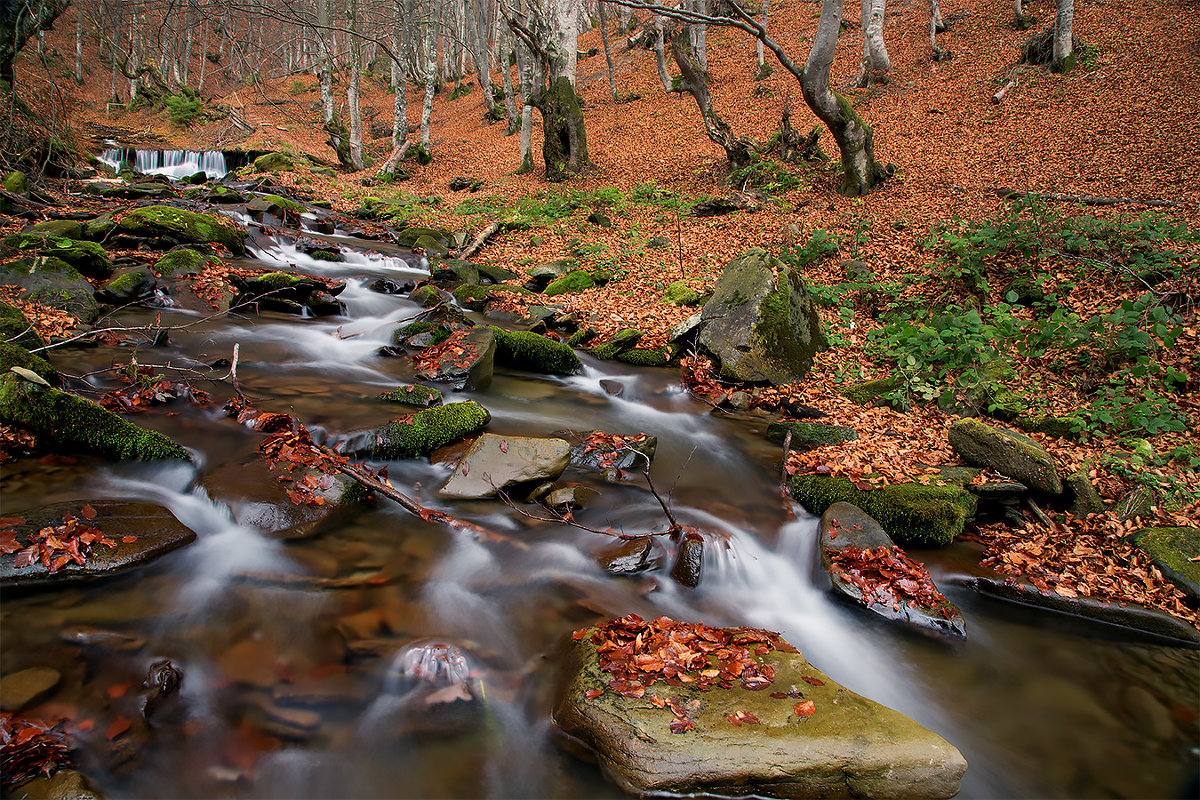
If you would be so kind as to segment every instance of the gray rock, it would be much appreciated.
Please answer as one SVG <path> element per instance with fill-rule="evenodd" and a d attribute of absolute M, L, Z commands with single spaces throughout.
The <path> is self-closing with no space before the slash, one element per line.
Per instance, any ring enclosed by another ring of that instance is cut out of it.
<path fill-rule="evenodd" d="M 682 343 L 691 339 L 695 336 L 700 326 L 702 314 L 696 313 L 671 328 L 667 335 L 668 342 L 677 343 Z"/>
<path fill-rule="evenodd" d="M 52 574 L 38 561 L 20 568 L 15 567 L 13 559 L 7 558 L 0 562 L 0 585 L 38 585 L 68 582 L 118 573 L 154 560 L 195 540 L 195 533 L 181 524 L 167 509 L 150 504 L 113 501 L 97 501 L 90 504 L 96 512 L 95 518 L 86 521 L 114 543 L 113 547 L 95 543 L 82 566 L 71 561 Z M 27 521 L 14 526 L 18 542 L 27 542 L 32 534 L 47 526 L 60 525 L 65 515 L 80 515 L 82 503 L 66 502 L 13 513 Z"/>
<path fill-rule="evenodd" d="M 66 311 L 73 314 L 86 324 L 94 322 L 99 317 L 99 308 L 94 297 L 93 287 L 78 271 L 62 260 L 52 256 L 32 256 L 0 265 L 0 282 L 26 289 L 23 299 Z"/>
<path fill-rule="evenodd" d="M 664 561 L 664 555 L 662 547 L 652 535 L 625 541 L 618 541 L 603 548 L 595 554 L 596 561 L 608 573 L 616 576 L 633 574 L 658 569 Z"/>
<path fill-rule="evenodd" d="M 471 391 L 485 389 L 492 381 L 496 348 L 495 334 L 491 328 L 482 327 L 466 331 L 457 342 L 461 352 L 454 353 L 446 352 L 438 362 L 419 371 L 417 375 L 423 379 L 446 383 L 457 389 Z"/>
<path fill-rule="evenodd" d="M 523 486 L 556 479 L 568 465 L 570 457 L 570 445 L 563 439 L 502 436 L 483 433 L 460 460 L 454 472 L 439 492 L 441 497 L 471 499 L 493 497 L 500 491 L 510 492 Z"/>
<path fill-rule="evenodd" d="M 1084 462 L 1080 469 L 1069 475 L 1064 481 L 1065 487 L 1071 498 L 1070 512 L 1077 518 L 1084 518 L 1093 513 L 1103 513 L 1107 507 L 1098 491 L 1092 483 L 1088 473 L 1095 465 L 1089 460 Z"/>
<path fill-rule="evenodd" d="M 673 687 L 654 685 L 646 693 L 672 697 L 685 706 L 693 698 L 703 704 L 691 713 L 694 729 L 681 733 L 671 732 L 672 713 L 640 698 L 624 697 L 609 689 L 610 675 L 600 671 L 596 647 L 587 631 L 571 648 L 564 687 L 552 716 L 561 731 L 591 751 L 608 778 L 633 795 L 754 795 L 768 797 L 853 797 L 952 798 L 958 791 L 967 764 L 957 749 L 913 720 L 842 687 L 820 672 L 790 645 L 779 638 L 760 660 L 775 669 L 774 685 L 786 691 L 788 686 L 802 687 L 804 697 L 815 705 L 811 715 L 798 717 L 793 697 L 773 698 L 769 692 L 736 688 L 701 691 L 688 685 Z M 727 717 L 753 713 L 759 723 L 735 725 Z M 603 692 L 589 700 L 587 693 Z"/>
<path fill-rule="evenodd" d="M 861 509 L 849 503 L 834 503 L 821 517 L 819 526 L 821 562 L 831 579 L 833 591 L 866 608 L 884 619 L 902 622 L 920 630 L 961 637 L 966 637 L 965 621 L 961 611 L 953 604 L 947 601 L 933 605 L 919 605 L 909 599 L 901 599 L 897 605 L 881 602 L 879 597 L 867 598 L 862 590 L 837 570 L 830 552 L 850 547 L 876 551 L 880 547 L 895 549 L 895 544 L 879 524 Z M 903 597 L 897 590 L 897 597 Z"/>
<path fill-rule="evenodd" d="M 691 588 L 698 586 L 702 578 L 703 566 L 704 540 L 700 534 L 692 532 L 686 535 L 680 545 L 670 573 L 672 579 L 684 586 Z"/>
<path fill-rule="evenodd" d="M 551 509 L 562 512 L 585 507 L 591 499 L 599 495 L 598 491 L 589 487 L 578 485 L 568 485 L 553 489 L 540 498 L 540 502 Z"/>
<path fill-rule="evenodd" d="M 1148 527 L 1138 530 L 1133 537 L 1134 544 L 1148 555 L 1159 569 L 1184 592 L 1193 598 L 1200 598 L 1200 563 L 1191 559 L 1200 558 L 1200 527 Z"/>
<path fill-rule="evenodd" d="M 120 305 L 136 302 L 153 296 L 156 286 L 156 281 L 154 276 L 146 266 L 133 266 L 120 270 L 105 284 L 104 288 L 96 293 L 97 298 L 103 302 L 115 305 Z"/>
<path fill-rule="evenodd" d="M 787 383 L 803 378 L 810 369 L 815 352 L 827 346 L 813 302 L 799 274 L 761 248 L 754 248 L 727 264 L 702 311 L 701 330 L 698 340 L 700 348 L 714 358 L 719 374 L 726 379 L 749 382 Z"/>
<path fill-rule="evenodd" d="M 0 681 L 0 711 L 18 712 L 28 707 L 35 705 L 48 696 L 60 682 L 62 676 L 57 670 L 47 667 L 34 667 L 5 675 Z"/>
<path fill-rule="evenodd" d="M 970 464 L 997 471 L 1036 490 L 1050 494 L 1062 494 L 1063 488 L 1054 460 L 1038 443 L 1029 437 L 972 419 L 958 419 L 948 430 L 949 444 Z"/>
<path fill-rule="evenodd" d="M 828 444 L 838 444 L 857 440 L 859 436 L 854 429 L 844 426 L 788 420 L 782 420 L 768 424 L 767 440 L 777 444 L 783 444 L 789 430 L 791 434 L 791 450 L 808 450 Z"/>

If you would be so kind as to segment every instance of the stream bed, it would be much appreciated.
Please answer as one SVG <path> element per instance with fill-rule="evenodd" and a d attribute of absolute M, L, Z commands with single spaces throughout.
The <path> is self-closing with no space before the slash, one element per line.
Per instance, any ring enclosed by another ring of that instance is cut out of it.
<path fill-rule="evenodd" d="M 0 484 L 4 514 L 63 501 L 133 500 L 163 505 L 198 536 L 194 543 L 128 575 L 55 589 L 4 591 L 0 673 L 49 665 L 64 678 L 40 712 L 82 720 L 80 769 L 109 797 L 532 797 L 623 797 L 596 768 L 557 747 L 550 721 L 560 642 L 578 628 L 625 614 L 778 630 L 835 681 L 918 720 L 959 748 L 969 764 L 959 797 L 1175 797 L 1195 790 L 1200 654 L 1112 628 L 988 599 L 953 584 L 979 560 L 977 546 L 959 542 L 942 551 L 913 551 L 965 615 L 968 639 L 953 646 L 888 626 L 834 599 L 817 579 L 816 520 L 798 508 L 792 520 L 779 493 L 779 450 L 762 439 L 765 425 L 721 416 L 683 391 L 676 370 L 641 368 L 584 357 L 584 374 L 559 379 L 499 369 L 486 391 L 447 393 L 447 400 L 474 399 L 491 411 L 490 433 L 541 436 L 566 428 L 659 437 L 651 473 L 681 523 L 725 534 L 729 546 L 708 543 L 701 585 L 684 589 L 662 570 L 631 577 L 610 577 L 594 559 L 609 538 L 525 515 L 497 501 L 445 501 L 435 493 L 452 468 L 420 459 L 385 463 L 391 482 L 423 503 L 504 533 L 509 541 L 479 541 L 418 519 L 385 499 L 312 538 L 283 542 L 263 536 L 282 493 L 256 453 L 260 438 L 220 412 L 233 391 L 227 383 L 196 382 L 217 401 L 206 409 L 177 403 L 133 418 L 190 448 L 197 464 L 110 464 L 87 458 L 28 459 L 4 465 Z M 395 327 L 421 310 L 402 296 L 370 291 L 374 279 L 413 280 L 428 274 L 416 256 L 344 235 L 324 236 L 348 255 L 343 264 L 315 260 L 257 232 L 241 266 L 281 268 L 347 281 L 344 316 L 307 319 L 275 314 L 212 317 L 179 308 L 127 308 L 107 324 L 177 326 L 162 347 L 98 346 L 54 351 L 59 371 L 81 376 L 130 359 L 187 372 L 239 352 L 238 384 L 260 410 L 292 413 L 319 436 L 366 430 L 404 412 L 377 395 L 415 379 L 408 359 L 380 355 Z M 639 534 L 667 527 L 659 503 L 636 476 L 617 484 L 568 473 L 601 493 L 577 518 L 585 524 Z M 479 683 L 480 703 L 431 702 L 410 692 L 412 676 L 424 668 Z M 185 674 L 171 706 L 141 722 L 142 680 L 159 659 L 168 659 Z M 377 584 L 352 578 L 385 575 Z"/>

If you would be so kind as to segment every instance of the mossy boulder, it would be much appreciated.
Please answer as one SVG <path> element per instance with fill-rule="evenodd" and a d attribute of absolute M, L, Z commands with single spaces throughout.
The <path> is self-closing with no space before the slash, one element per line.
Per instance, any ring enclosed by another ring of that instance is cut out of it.
<path fill-rule="evenodd" d="M 681 306 L 691 306 L 697 304 L 701 297 L 701 293 L 692 288 L 685 281 L 676 281 L 669 284 L 666 289 L 663 296 L 664 301 L 672 305 Z"/>
<path fill-rule="evenodd" d="M 792 496 L 812 514 L 822 514 L 836 502 L 848 502 L 860 508 L 880 523 L 891 538 L 903 546 L 924 547 L 944 547 L 963 531 L 966 521 L 974 516 L 978 498 L 958 485 L 928 485 L 916 483 L 891 484 L 871 489 L 859 489 L 853 481 L 843 476 L 798 474 L 791 478 L 789 485 Z"/>
<path fill-rule="evenodd" d="M 232 281 L 239 291 L 233 304 L 237 305 L 252 304 L 260 310 L 268 310 L 292 314 L 310 314 L 314 316 L 336 315 L 344 312 L 344 305 L 330 292 L 339 293 L 345 285 L 339 285 L 330 289 L 322 282 L 310 277 L 283 272 L 268 272 L 249 280 L 233 276 Z"/>
<path fill-rule="evenodd" d="M 782 420 L 769 423 L 766 438 L 773 443 L 782 445 L 789 431 L 792 433 L 790 448 L 797 451 L 810 450 L 824 445 L 839 444 L 856 440 L 860 437 L 853 428 L 837 425 L 789 420 Z"/>
<path fill-rule="evenodd" d="M 46 343 L 41 337 L 31 326 L 20 310 L 8 304 L 0 303 L 0 340 L 28 350 L 46 347 Z"/>
<path fill-rule="evenodd" d="M 625 328 L 618 331 L 603 344 L 592 348 L 591 352 L 598 358 L 605 360 L 613 360 L 621 354 L 631 350 L 639 343 L 644 336 L 644 332 L 635 328 Z"/>
<path fill-rule="evenodd" d="M 675 350 L 670 345 L 653 348 L 634 348 L 617 353 L 614 357 L 616 361 L 642 367 L 660 367 L 669 365 L 675 356 Z"/>
<path fill-rule="evenodd" d="M 97 298 L 103 302 L 114 305 L 120 305 L 136 302 L 153 296 L 156 286 L 156 281 L 152 272 L 146 266 L 136 266 L 122 269 L 108 281 L 103 288 L 96 293 Z"/>
<path fill-rule="evenodd" d="M 288 213 L 297 215 L 304 213 L 307 209 L 299 203 L 276 194 L 255 195 L 249 202 L 246 207 L 251 216 L 258 219 L 265 213 L 281 219 Z"/>
<path fill-rule="evenodd" d="M 57 258 L 69 264 L 84 276 L 102 280 L 108 277 L 112 272 L 112 262 L 104 248 L 93 242 L 38 233 L 24 233 L 4 238 L 4 244 L 21 252 Z"/>
<path fill-rule="evenodd" d="M 399 231 L 396 235 L 396 244 L 412 249 L 423 249 L 426 253 L 444 255 L 449 252 L 449 248 L 453 239 L 452 235 L 444 230 L 415 226 L 410 226 Z"/>
<path fill-rule="evenodd" d="M 948 430 L 949 443 L 967 463 L 996 471 L 1041 492 L 1061 495 L 1063 488 L 1054 459 L 1033 439 L 1018 433 L 987 424 L 979 420 L 967 418 L 955 421 Z"/>
<path fill-rule="evenodd" d="M 422 408 L 426 408 L 442 404 L 443 400 L 442 392 L 436 388 L 420 384 L 404 384 L 390 391 L 379 394 L 383 401 Z"/>
<path fill-rule="evenodd" d="M 294 170 L 295 164 L 291 157 L 285 154 L 278 152 L 271 152 L 262 155 L 256 158 L 253 163 L 254 170 L 258 172 L 273 172 Z"/>
<path fill-rule="evenodd" d="M 529 331 L 509 331 L 493 327 L 496 343 L 495 359 L 498 364 L 516 369 L 555 375 L 569 375 L 582 371 L 582 363 L 574 351 L 566 344 Z"/>
<path fill-rule="evenodd" d="M 163 434 L 142 428 L 83 398 L 29 381 L 10 372 L 0 377 L 0 419 L 31 432 L 59 452 L 92 454 L 115 460 L 191 460 L 186 450 Z"/>
<path fill-rule="evenodd" d="M 84 227 L 81 221 L 65 219 L 54 219 L 37 222 L 25 227 L 21 233 L 34 234 L 72 239 L 79 239 L 84 238 Z"/>
<path fill-rule="evenodd" d="M 816 352 L 827 347 L 814 304 L 800 274 L 762 248 L 753 248 L 727 264 L 702 311 L 701 328 L 697 341 L 699 348 L 713 358 L 719 374 L 725 379 L 743 382 L 782 384 L 802 379 L 809 370 Z"/>
<path fill-rule="evenodd" d="M 1083 426 L 1083 420 L 1067 416 L 1034 415 L 1017 417 L 1013 422 L 1015 426 L 1028 433 L 1037 433 L 1056 438 L 1071 438 L 1076 437 Z"/>
<path fill-rule="evenodd" d="M 967 763 L 956 748 L 910 718 L 848 690 L 817 669 L 790 644 L 769 632 L 754 661 L 773 670 L 772 691 L 752 689 L 732 680 L 731 687 L 698 688 L 698 681 L 668 687 L 660 681 L 650 685 L 643 696 L 624 696 L 611 688 L 612 675 L 601 670 L 597 628 L 585 629 L 571 641 L 551 719 L 575 748 L 585 747 L 600 764 L 606 777 L 634 796 L 696 796 L 949 798 L 957 794 Z M 651 697 L 669 698 L 686 712 L 691 728 L 677 733 L 674 713 L 647 701 Z M 718 628 L 717 637 L 762 637 L 764 632 Z M 705 656 L 716 670 L 723 664 L 714 656 Z M 644 653 L 634 645 L 631 661 Z M 699 646 L 687 652 L 706 652 Z"/>
<path fill-rule="evenodd" d="M 548 296 L 554 296 L 562 294 L 575 293 L 588 289 L 593 288 L 598 284 L 592 274 L 586 270 L 575 270 L 553 280 L 546 286 L 542 293 Z"/>
<path fill-rule="evenodd" d="M 114 212 L 109 211 L 83 223 L 83 234 L 85 238 L 91 241 L 102 241 L 106 239 L 111 232 L 115 229 L 117 224 L 114 216 Z"/>
<path fill-rule="evenodd" d="M 0 375 L 8 374 L 13 366 L 20 367 L 31 371 L 50 383 L 56 383 L 58 379 L 57 372 L 46 359 L 39 355 L 31 353 L 25 348 L 6 341 L 0 333 Z"/>
<path fill-rule="evenodd" d="M 553 281 L 561 277 L 569 271 L 578 267 L 578 260 L 573 259 L 560 259 L 532 267 L 527 270 L 528 280 L 525 285 L 530 290 L 539 292 L 543 290 Z"/>
<path fill-rule="evenodd" d="M 0 282 L 22 287 L 26 290 L 23 299 L 66 311 L 76 316 L 85 324 L 90 324 L 98 318 L 99 312 L 92 285 L 75 269 L 62 260 L 47 256 L 34 256 L 0 265 Z"/>
<path fill-rule="evenodd" d="M 3 187 L 5 191 L 18 195 L 25 194 L 30 191 L 31 185 L 29 179 L 23 172 L 17 171 L 10 171 L 4 175 L 3 182 Z"/>
<path fill-rule="evenodd" d="M 385 459 L 408 458 L 427 455 L 435 450 L 481 431 L 491 419 L 490 412 L 475 401 L 466 401 L 429 408 L 394 420 L 369 432 L 366 437 L 366 449 L 372 457 Z"/>
<path fill-rule="evenodd" d="M 219 243 L 236 255 L 245 254 L 245 231 L 214 216 L 197 213 L 162 205 L 152 205 L 134 209 L 117 223 L 117 231 L 125 235 L 143 239 L 153 245 L 166 249 L 182 244 Z"/>
<path fill-rule="evenodd" d="M 164 277 L 201 272 L 206 266 L 210 260 L 218 261 L 214 256 L 208 255 L 187 247 L 177 247 L 156 261 L 153 266 L 153 270 Z"/>
<path fill-rule="evenodd" d="M 1086 459 L 1078 470 L 1073 472 L 1064 479 L 1064 486 L 1071 499 L 1071 503 L 1069 509 L 1074 516 L 1081 519 L 1092 513 L 1101 513 L 1106 510 L 1106 506 L 1099 492 L 1091 482 L 1090 473 L 1095 466 L 1092 460 Z"/>
<path fill-rule="evenodd" d="M 859 405 L 865 406 L 872 405 L 884 395 L 898 388 L 899 384 L 893 377 L 889 377 L 845 385 L 835 389 L 836 393 Z"/>
<path fill-rule="evenodd" d="M 1200 561 L 1194 560 L 1200 558 L 1200 527 L 1157 527 L 1140 529 L 1132 536 L 1135 546 L 1147 553 L 1159 569 L 1193 599 L 1200 598 Z"/>

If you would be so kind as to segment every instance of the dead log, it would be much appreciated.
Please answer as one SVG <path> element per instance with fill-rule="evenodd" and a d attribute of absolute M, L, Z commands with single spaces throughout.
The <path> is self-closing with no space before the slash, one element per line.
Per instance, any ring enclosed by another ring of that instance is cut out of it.
<path fill-rule="evenodd" d="M 1015 199 L 1028 198 L 1061 202 L 1077 203 L 1090 206 L 1104 206 L 1126 204 L 1137 204 L 1155 207 L 1177 207 L 1182 204 L 1176 201 L 1158 200 L 1124 197 L 1106 197 L 1078 194 L 1068 194 L 1044 192 L 1034 192 L 1018 191 L 1005 188 L 996 188 L 991 190 L 998 196 L 1004 199 Z"/>
<path fill-rule="evenodd" d="M 482 246 L 486 240 L 498 231 L 500 227 L 500 221 L 494 221 L 477 234 L 473 241 L 458 255 L 462 259 L 468 259 L 474 255 Z"/>
<path fill-rule="evenodd" d="M 1016 84 L 1016 78 L 1009 80 L 1005 86 L 992 96 L 991 101 L 994 104 L 999 105 L 1004 99 L 1006 95 Z"/>
<path fill-rule="evenodd" d="M 383 165 L 377 173 L 377 175 L 392 174 L 396 169 L 398 164 L 402 161 L 414 141 L 407 139 L 395 147 Z"/>

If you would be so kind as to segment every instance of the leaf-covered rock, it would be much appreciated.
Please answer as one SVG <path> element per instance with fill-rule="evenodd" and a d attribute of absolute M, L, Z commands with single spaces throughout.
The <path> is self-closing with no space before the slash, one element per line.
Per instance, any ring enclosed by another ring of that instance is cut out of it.
<path fill-rule="evenodd" d="M 1200 561 L 1194 560 L 1200 558 L 1200 527 L 1157 527 L 1141 529 L 1134 534 L 1133 540 L 1135 545 L 1148 554 L 1159 569 L 1193 599 L 1200 598 Z"/>
<path fill-rule="evenodd" d="M 496 338 L 493 329 L 486 327 L 454 331 L 445 342 L 427 348 L 414 358 L 418 376 L 424 379 L 451 385 L 454 389 L 479 390 L 486 388 L 492 380 L 496 347 Z"/>

